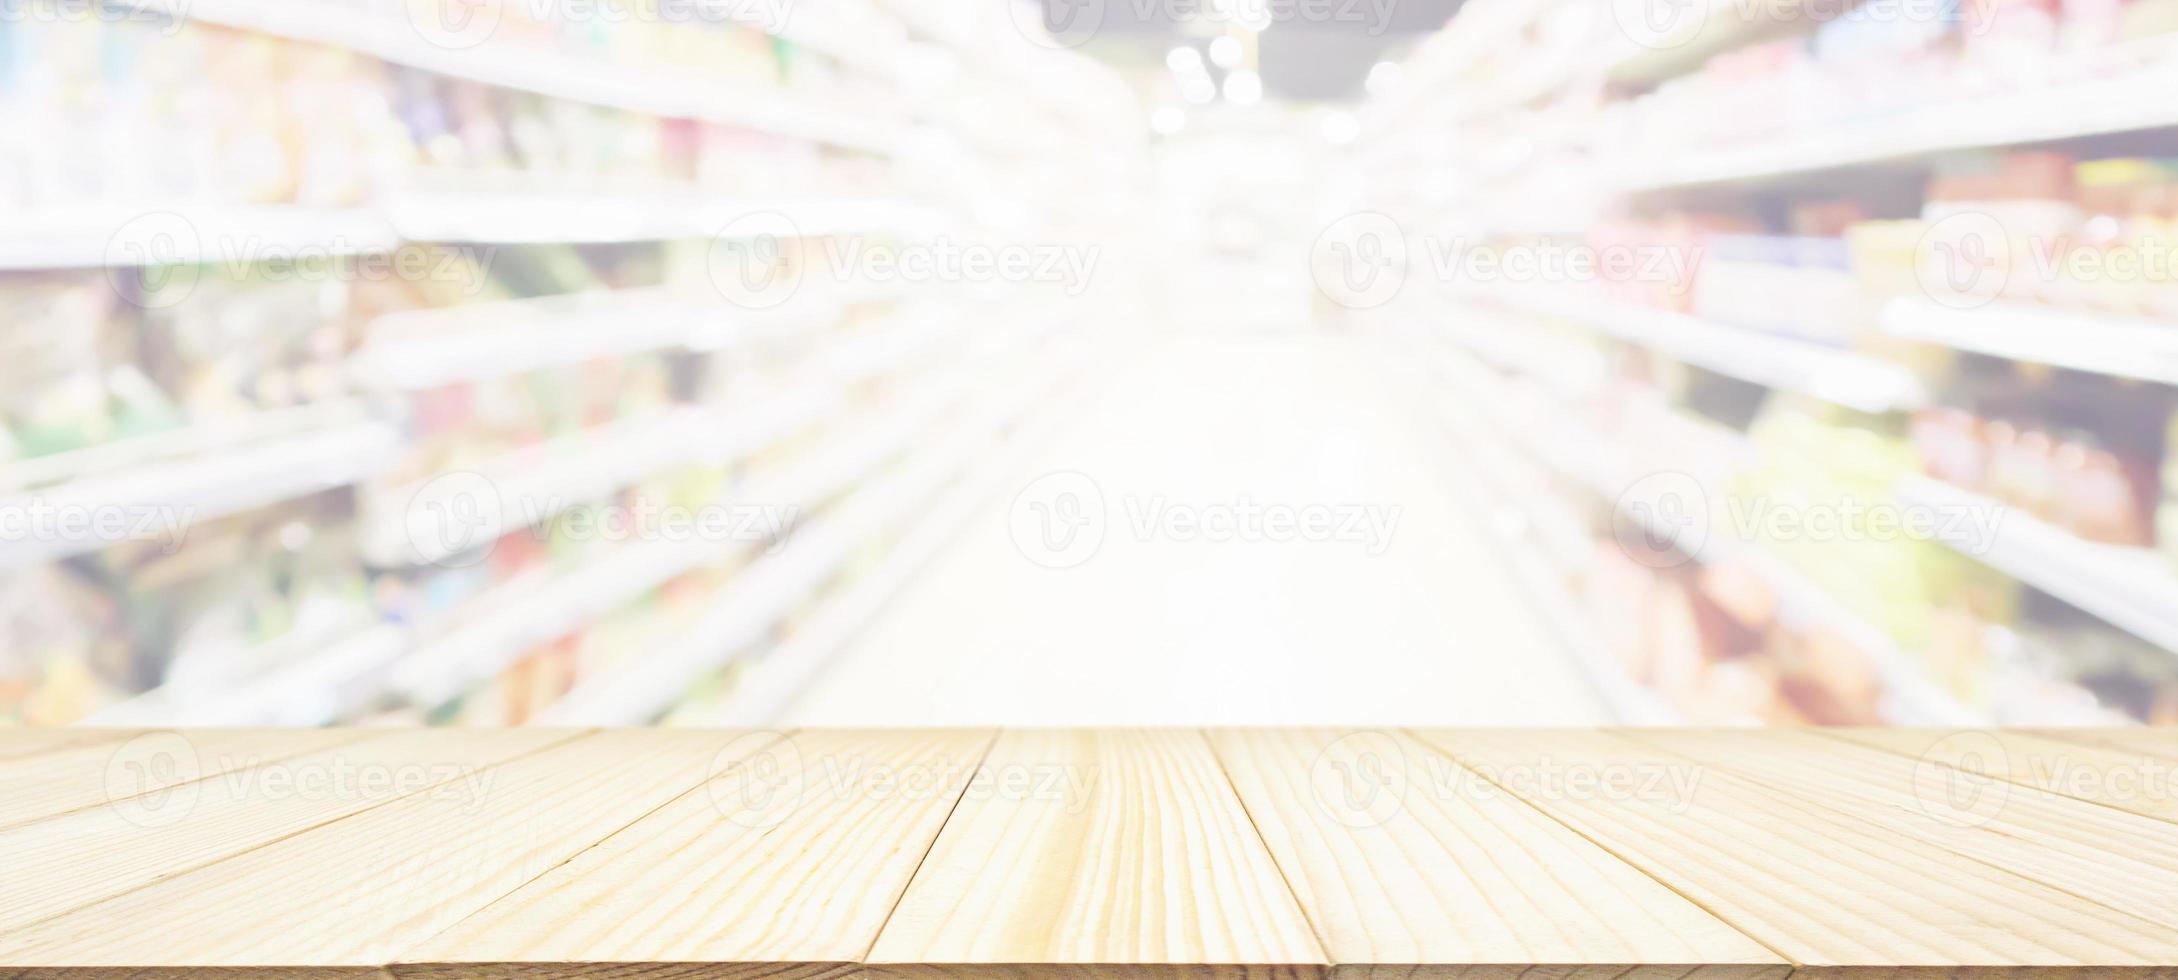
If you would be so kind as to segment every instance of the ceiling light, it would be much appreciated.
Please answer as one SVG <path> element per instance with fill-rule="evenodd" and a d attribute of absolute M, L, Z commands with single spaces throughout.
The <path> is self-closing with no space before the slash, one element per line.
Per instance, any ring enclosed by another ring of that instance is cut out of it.
<path fill-rule="evenodd" d="M 1226 34 L 1215 39 L 1209 44 L 1209 55 L 1211 62 L 1221 68 L 1228 69 L 1238 68 L 1243 62 L 1245 53 L 1243 44 L 1236 38 Z"/>
<path fill-rule="evenodd" d="M 1260 75 L 1251 70 L 1241 70 L 1230 73 L 1225 79 L 1223 91 L 1226 99 L 1236 105 L 1246 106 L 1255 104 L 1261 100 L 1263 93 L 1262 81 Z"/>
<path fill-rule="evenodd" d="M 1403 80 L 1403 70 L 1396 62 L 1377 62 L 1370 70 L 1366 78 L 1365 87 L 1370 96 L 1379 98 L 1389 96 L 1399 89 Z"/>
<path fill-rule="evenodd" d="M 1353 113 L 1342 110 L 1333 110 L 1323 117 L 1320 127 L 1321 134 L 1326 141 L 1336 146 L 1346 146 L 1356 141 L 1360 134 L 1360 122 Z"/>

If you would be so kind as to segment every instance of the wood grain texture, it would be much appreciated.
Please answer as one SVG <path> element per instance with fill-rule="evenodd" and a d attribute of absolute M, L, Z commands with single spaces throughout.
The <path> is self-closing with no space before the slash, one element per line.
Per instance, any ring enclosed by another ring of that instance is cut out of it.
<path fill-rule="evenodd" d="M 140 764 L 158 752 L 122 752 L 132 732 L 79 740 L 0 732 L 0 768 L 44 815 L 0 832 L 0 980 L 305 980 L 330 976 L 444 980 L 1748 980 L 1756 976 L 1838 980 L 2178 980 L 2178 825 L 2109 784 L 2109 773 L 2178 763 L 2169 733 L 1595 732 L 1021 731 L 1017 732 L 385 731 L 205 733 L 213 773 Z M 149 788 L 71 804 L 119 758 L 139 766 Z M 2043 766 L 1984 779 L 1999 761 Z"/>
<path fill-rule="evenodd" d="M 626 731 L 587 734 L 484 770 L 476 794 L 413 795 L 29 927 L 0 934 L 0 966 L 101 977 L 147 964 L 234 969 L 282 968 L 284 977 L 378 975 L 404 952 L 700 784 L 735 738 L 733 733 Z"/>
<path fill-rule="evenodd" d="M 2013 872 L 2073 894 L 2178 929 L 2178 830 L 2159 821 L 1940 765 L 1920 763 L 1888 753 L 1805 732 L 1751 732 L 1727 741 L 1696 733 L 1624 733 L 1626 737 L 1741 776 L 1863 824 Z"/>
<path fill-rule="evenodd" d="M 819 977 L 851 972 L 868 950 L 996 734 L 992 732 L 802 733 L 765 746 L 699 791 L 684 795 L 403 955 L 393 971 L 403 977 Z"/>
<path fill-rule="evenodd" d="M 2107 747 L 2168 760 L 2178 760 L 2178 730 L 2138 728 L 2134 729 L 2049 729 L 2030 732 L 2029 734 L 2086 745 Z"/>
<path fill-rule="evenodd" d="M 1208 976 L 1193 967 L 1241 968 L 1248 977 L 1319 974 L 1327 961 L 1314 935 L 1200 731 L 1154 731 L 1008 731 L 996 743 L 879 937 L 867 961 L 896 976 L 1007 976 L 1025 967 L 1066 964 L 1097 977 Z"/>
<path fill-rule="evenodd" d="M 106 742 L 119 742 L 137 734 L 132 730 L 80 728 L 14 728 L 0 730 L 0 763 L 12 760 L 64 749 Z"/>
<path fill-rule="evenodd" d="M 140 798 L 137 808 L 156 819 L 155 810 L 168 805 L 182 805 L 196 792 L 195 785 L 203 780 L 362 738 L 363 732 L 348 730 L 210 730 L 187 732 L 150 732 L 70 743 L 58 740 L 44 742 L 54 750 L 27 752 L 0 764 L 0 829 L 129 798 Z"/>
<path fill-rule="evenodd" d="M 574 736 L 570 733 L 533 730 L 478 731 L 454 739 L 431 731 L 357 732 L 358 739 L 336 747 L 250 767 L 200 781 L 191 793 L 175 795 L 155 810 L 125 804 L 98 806 L 0 832 L 0 866 L 9 870 L 0 880 L 0 933 L 199 868 L 244 851 L 418 792 L 470 793 L 481 769 Z"/>
<path fill-rule="evenodd" d="M 1502 785 L 1526 786 L 1519 795 L 1799 965 L 1801 974 L 1880 972 L 1919 967 L 1948 971 L 2070 970 L 2108 976 L 2149 976 L 2178 960 L 2178 931 L 1978 861 L 1912 840 L 1868 820 L 1844 816 L 1760 783 L 1609 733 L 1423 732 L 1422 737 Z"/>
<path fill-rule="evenodd" d="M 1946 766 L 1960 773 L 1998 779 L 2162 820 L 2178 821 L 2178 761 L 2087 740 L 2077 741 L 2021 732 L 1984 730 L 1952 731 L 1916 729 L 1846 729 L 1822 731 L 1827 736 L 1890 752 L 1925 765 Z"/>
<path fill-rule="evenodd" d="M 1372 977 L 1467 977 L 1490 965 L 1550 964 L 1587 970 L 1581 976 L 1682 976 L 1693 966 L 1710 965 L 1710 975 L 1783 976 L 1790 970 L 1781 958 L 1572 831 L 1403 732 L 1222 731 L 1210 737 L 1251 816 L 1323 939 L 1337 974 Z"/>

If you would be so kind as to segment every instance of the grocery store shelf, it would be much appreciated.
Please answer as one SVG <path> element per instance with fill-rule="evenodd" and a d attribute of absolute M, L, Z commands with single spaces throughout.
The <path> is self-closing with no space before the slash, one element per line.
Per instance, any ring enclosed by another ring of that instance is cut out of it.
<path fill-rule="evenodd" d="M 350 374 L 364 387 L 411 391 L 534 371 L 550 367 L 688 345 L 707 324 L 725 319 L 734 311 L 722 303 L 708 317 L 688 303 L 659 290 L 628 290 L 477 304 L 390 314 L 373 321 L 368 332 L 378 339 L 354 354 L 349 363 Z"/>
<path fill-rule="evenodd" d="M 1989 726 L 1994 720 L 1966 706 L 1929 676 L 1920 658 L 1899 647 L 1883 630 L 1859 616 L 1791 566 L 1751 548 L 1741 548 L 1725 557 L 1734 567 L 1751 571 L 1765 584 L 1776 599 L 1781 623 L 1795 632 L 1822 630 L 1840 637 L 1869 658 L 1882 684 L 1885 701 L 1878 709 L 1887 724 L 1906 726 Z"/>
<path fill-rule="evenodd" d="M 218 206 L 179 202 L 134 208 L 107 205 L 43 209 L 9 216 L 0 230 L 0 271 L 227 264 L 310 259 L 387 251 L 399 246 L 399 238 L 380 216 L 364 210 L 273 205 Z"/>
<path fill-rule="evenodd" d="M 876 119 L 802 102 L 782 93 L 755 86 L 730 84 L 697 72 L 612 64 L 605 61 L 558 53 L 548 48 L 488 40 L 467 47 L 465 38 L 443 46 L 428 40 L 416 27 L 388 14 L 362 15 L 330 0 L 194 0 L 186 5 L 186 16 L 203 22 L 355 51 L 381 60 L 439 74 L 560 99 L 666 117 L 706 120 L 873 153 L 892 153 L 904 135 L 897 127 Z M 166 5 L 140 0 L 140 4 L 157 11 Z"/>
<path fill-rule="evenodd" d="M 1540 621 L 1580 669 L 1620 725 L 1655 726 L 1683 723 L 1683 719 L 1667 702 L 1633 678 L 1602 641 L 1547 555 L 1548 551 L 1532 531 L 1542 526 L 1521 495 L 1500 485 L 1491 467 L 1479 466 L 1470 471 L 1476 475 L 1477 498 L 1465 502 L 1494 543 L 1516 585 L 1529 598 Z M 1439 360 L 1435 369 L 1449 372 L 1454 383 L 1441 386 L 1436 413 L 1469 454 L 1485 451 L 1484 444 L 1506 448 L 1526 444 L 1519 429 L 1505 429 L 1475 405 L 1494 403 L 1489 389 L 1468 386 L 1467 373 Z M 1518 515 L 1518 521 L 1500 519 L 1507 514 Z"/>
<path fill-rule="evenodd" d="M 408 192 L 393 197 L 386 206 L 390 222 L 403 238 L 416 241 L 504 244 L 544 244 L 567 243 L 610 244 L 702 238 L 715 233 L 724 222 L 709 222 L 704 198 L 693 188 L 664 188 L 646 193 L 523 192 L 515 189 L 476 193 Z"/>
<path fill-rule="evenodd" d="M 1819 14 L 1833 8 L 1803 0 L 1769 3 L 1756 10 L 1734 0 L 1697 0 L 1669 11 L 1667 29 L 1637 41 L 1628 34 L 1614 34 L 1620 43 L 1604 74 L 1609 83 L 1624 88 L 1652 88 L 1668 80 L 1694 72 L 1719 54 L 1770 38 L 1812 28 Z M 1628 21 L 1653 11 L 1636 5 L 1618 7 L 1624 27 L 1635 28 Z"/>
<path fill-rule="evenodd" d="M 1925 300 L 1895 300 L 1885 308 L 1880 322 L 1891 336 L 1950 347 L 1958 350 L 2126 378 L 2178 384 L 2178 333 L 2165 322 L 2014 304 L 1999 304 L 1973 309 L 1956 309 Z"/>
<path fill-rule="evenodd" d="M 906 236 L 930 234 L 947 226 L 942 211 L 903 202 L 857 199 L 718 200 L 691 189 L 637 194 L 495 191 L 484 193 L 411 192 L 394 195 L 380 207 L 323 208 L 294 205 L 212 205 L 178 202 L 131 207 L 106 206 L 44 209 L 9 218 L 0 233 L 0 271 L 185 266 L 233 267 L 388 252 L 408 241 L 497 244 L 625 243 L 709 238 L 732 234 L 737 219 L 761 213 L 767 220 L 749 223 L 750 233 L 789 234 L 811 237 L 862 233 Z"/>
<path fill-rule="evenodd" d="M 507 668 L 525 652 L 579 629 L 684 574 L 733 557 L 737 550 L 731 542 L 655 540 L 620 547 L 562 574 L 511 583 L 478 600 L 477 605 L 490 611 L 402 657 L 391 683 L 413 702 L 428 706 L 444 704 Z M 726 492 L 721 502 L 797 507 L 805 514 L 905 452 L 957 399 L 957 384 L 931 384 L 876 425 L 807 454 L 801 463 L 776 477 Z M 801 547 L 811 528 L 795 527 L 786 551 Z M 768 566 L 785 556 L 785 552 L 757 560 L 749 569 Z M 753 572 L 744 570 L 733 577 L 738 582 Z"/>
<path fill-rule="evenodd" d="M 1985 564 L 2167 650 L 2178 653 L 2178 571 L 2168 556 L 2151 551 L 2089 542 L 2003 502 L 1925 477 L 1914 477 L 1902 483 L 1897 494 L 1910 505 L 1949 509 L 1977 509 L 2002 515 L 1994 541 L 1985 542 L 1969 537 L 1965 531 L 1944 538 L 1945 543 Z M 1939 522 L 1939 533 L 1955 522 Z"/>
<path fill-rule="evenodd" d="M 1027 464 L 1026 454 L 1040 445 L 1058 413 L 1046 410 L 1029 430 L 1010 432 L 998 454 L 980 459 L 960 485 L 952 489 L 910 524 L 880 562 L 806 619 L 798 622 L 792 634 L 750 665 L 726 700 L 689 718 L 675 717 L 672 722 L 731 727 L 774 726 L 790 705 L 906 584 L 952 543 L 957 532 Z M 1044 404 L 1052 403 L 1051 390 L 1068 388 L 1063 381 L 1045 388 Z M 1076 367 L 1076 376 L 1092 372 Z"/>
<path fill-rule="evenodd" d="M 2111 77 L 2058 83 L 1969 100 L 1937 102 L 1917 109 L 1804 135 L 1764 140 L 1744 148 L 1679 153 L 1662 166 L 1620 168 L 1633 176 L 1622 187 L 1633 194 L 1723 183 L 1757 183 L 1835 169 L 1924 159 L 1956 151 L 2034 144 L 2178 126 L 2178 103 L 2167 96 L 2178 87 L 2178 61 L 2151 61 L 2148 66 Z"/>
<path fill-rule="evenodd" d="M 411 644 L 410 634 L 396 626 L 378 624 L 326 645 L 295 651 L 286 639 L 274 644 L 296 655 L 292 663 L 266 665 L 265 673 L 231 685 L 170 685 L 109 707 L 84 720 L 85 725 L 125 727 L 255 727 L 312 727 L 336 723 L 363 709 L 384 685 L 376 680 Z"/>
<path fill-rule="evenodd" d="M 492 521 L 491 537 L 534 526 L 576 506 L 605 499 L 647 477 L 679 466 L 730 461 L 757 451 L 823 417 L 837 402 L 837 389 L 804 384 L 716 407 L 685 407 L 622 420 L 539 446 L 525 448 L 470 468 L 479 480 L 435 478 L 366 495 L 359 521 L 362 553 L 368 563 L 384 568 L 439 562 L 490 540 L 481 533 L 444 541 L 413 533 L 412 518 L 421 513 L 456 513 L 479 505 L 481 518 Z M 480 502 L 472 498 L 487 490 L 495 499 Z M 761 411 L 749 410 L 759 400 Z"/>
<path fill-rule="evenodd" d="M 810 237 L 853 234 L 925 235 L 946 226 L 943 214 L 935 209 L 894 201 L 855 199 L 719 200 L 691 186 L 638 193 L 493 191 L 480 193 L 413 191 L 394 196 L 388 204 L 389 223 L 406 239 L 424 242 L 465 242 L 499 244 L 626 243 L 749 236 Z"/>
<path fill-rule="evenodd" d="M 1622 519 L 1642 522 L 1657 540 L 1678 542 L 1690 561 L 1741 570 L 1758 576 L 1777 601 L 1781 624 L 1796 631 L 1823 629 L 1846 639 L 1869 658 L 1883 682 L 1887 701 L 1882 710 L 1889 723 L 1905 725 L 1987 725 L 1988 719 L 1964 705 L 1930 679 L 1917 657 L 1899 648 L 1885 632 L 1854 613 L 1798 571 L 1754 547 L 1733 544 L 1717 533 L 1689 536 L 1682 527 L 1657 523 L 1659 510 L 1635 506 L 1627 491 L 1636 483 L 1597 463 L 1608 455 L 1589 449 L 1605 443 L 1593 434 L 1574 432 L 1545 433 L 1532 424 L 1493 418 L 1483 430 L 1499 432 L 1503 445 L 1518 447 L 1571 482 L 1613 505 Z M 1471 371 L 1456 371 L 1452 390 L 1469 392 L 1483 404 L 1503 404 L 1490 380 Z M 1515 568 L 1516 575 L 1540 580 L 1530 590 L 1550 588 L 1551 570 L 1535 555 L 1533 568 Z M 1569 645 L 1592 641 L 1580 636 L 1584 628 L 1574 623 L 1567 638 Z M 1517 547 L 1508 544 L 1507 551 L 1538 552 L 1525 541 Z M 1671 467 L 1637 467 L 1641 473 L 1670 472 Z M 1559 607 L 1548 595 L 1539 600 L 1547 608 Z M 1523 508 L 1528 524 L 1535 525 L 1535 515 Z M 1500 492 L 1505 500 L 1519 499 L 1517 494 Z"/>
<path fill-rule="evenodd" d="M 251 509 L 348 485 L 374 474 L 391 462 L 400 439 L 393 427 L 376 421 L 361 421 L 252 441 L 229 441 L 224 434 L 185 432 L 168 436 L 173 445 L 193 439 L 213 447 L 188 457 L 160 459 L 23 490 L 0 499 L 0 511 L 20 515 L 57 514 L 48 527 L 8 529 L 10 534 L 23 534 L 0 553 L 0 571 L 96 551 L 121 543 L 177 535 L 176 546 L 198 525 Z M 0 485 L 27 486 L 18 474 L 0 471 Z M 53 466 L 54 461 L 32 461 L 25 469 Z"/>
<path fill-rule="evenodd" d="M 1526 290 L 1505 292 L 1498 301 L 1529 313 L 1571 320 L 1683 362 L 1768 387 L 1799 392 L 1858 411 L 1876 413 L 1913 410 L 1927 404 L 1929 394 L 1920 380 L 1906 367 L 1853 352 L 1711 322 L 1682 314 L 1559 297 L 1543 291 Z"/>
<path fill-rule="evenodd" d="M 366 496 L 362 509 L 362 550 L 367 562 L 383 567 L 434 563 L 484 541 L 479 535 L 459 535 L 459 541 L 426 541 L 413 533 L 410 522 L 417 514 L 477 512 L 494 521 L 500 535 L 531 526 L 579 504 L 604 499 L 646 477 L 682 465 L 733 460 L 756 451 L 811 424 L 833 411 L 850 385 L 898 370 L 961 334 L 961 324 L 945 317 L 899 316 L 883 327 L 837 341 L 774 384 L 760 385 L 722 405 L 684 407 L 652 415 L 630 418 L 474 465 L 463 471 L 480 479 L 445 479 L 446 474 Z M 487 487 L 493 500 L 470 499 Z"/>
<path fill-rule="evenodd" d="M 1441 328 L 1448 339 L 1492 365 L 1537 379 L 1555 391 L 1572 398 L 1593 390 L 1608 377 L 1609 366 L 1603 354 L 1592 346 L 1553 337 L 1495 311 L 1476 308 L 1463 308 Z"/>
<path fill-rule="evenodd" d="M 795 608 L 810 599 L 820 586 L 866 545 L 912 519 L 919 522 L 932 500 L 989 449 L 1000 428 L 1044 393 L 1041 386 L 1022 385 L 957 429 L 946 443 L 930 445 L 918 438 L 916 451 L 898 471 L 860 488 L 820 519 L 797 530 L 788 548 L 751 564 L 722 589 L 710 613 L 688 630 L 681 641 L 642 660 L 640 668 L 583 684 L 541 715 L 538 723 L 552 725 L 643 724 L 665 714 L 698 681 L 746 651 Z"/>

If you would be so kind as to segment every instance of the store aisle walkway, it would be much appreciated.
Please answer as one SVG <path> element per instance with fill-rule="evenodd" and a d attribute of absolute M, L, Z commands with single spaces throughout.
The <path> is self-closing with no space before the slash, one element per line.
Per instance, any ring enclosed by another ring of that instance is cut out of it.
<path fill-rule="evenodd" d="M 1610 721 L 1583 675 L 1552 642 L 1462 506 L 1460 463 L 1423 419 L 1412 415 L 1361 342 L 1328 335 L 1290 333 L 1172 337 L 1131 356 L 1084 401 L 1085 417 L 1066 425 L 939 558 L 786 711 L 789 725 L 1204 725 L 1297 724 L 1594 725 Z M 1185 523 L 1253 529 L 1253 536 L 1322 538 L 1268 519 L 1278 507 L 1335 517 L 1327 540 L 1204 540 Z M 1103 537 L 1093 557 L 1064 569 L 1079 553 L 1048 550 L 1068 533 Z"/>

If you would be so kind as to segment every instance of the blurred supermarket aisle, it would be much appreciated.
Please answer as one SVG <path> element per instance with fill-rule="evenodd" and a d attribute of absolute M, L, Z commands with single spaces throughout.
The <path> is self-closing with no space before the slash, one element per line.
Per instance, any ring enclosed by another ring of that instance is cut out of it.
<path fill-rule="evenodd" d="M 1461 504 L 1464 473 L 1442 439 L 1393 392 L 1360 341 L 1337 335 L 1251 334 L 1229 330 L 1161 339 L 1125 361 L 1063 431 L 981 511 L 971 528 L 788 708 L 784 723 L 796 725 L 1002 724 L 1051 725 L 1350 723 L 1589 725 L 1609 721 L 1584 676 L 1556 647 Z M 1046 550 L 1031 510 L 1054 480 L 1102 497 L 1102 522 L 1092 504 L 1080 534 L 1103 536 L 1093 555 Z M 1276 525 L 1278 508 L 1337 518 L 1317 535 Z M 1225 517 L 1234 519 L 1230 538 L 1212 541 Z"/>

